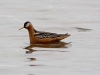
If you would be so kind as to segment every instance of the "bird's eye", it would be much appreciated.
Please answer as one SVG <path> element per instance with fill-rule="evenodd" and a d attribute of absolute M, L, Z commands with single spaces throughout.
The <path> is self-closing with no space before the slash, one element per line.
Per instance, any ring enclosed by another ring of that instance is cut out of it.
<path fill-rule="evenodd" d="M 26 27 L 28 27 L 30 24 L 31 23 L 27 23 Z"/>

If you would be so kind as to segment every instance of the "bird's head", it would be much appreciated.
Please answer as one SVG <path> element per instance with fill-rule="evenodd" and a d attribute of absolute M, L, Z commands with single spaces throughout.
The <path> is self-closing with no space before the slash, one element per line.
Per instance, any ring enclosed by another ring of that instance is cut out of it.
<path fill-rule="evenodd" d="M 27 29 L 31 27 L 33 25 L 28 21 L 23 24 L 25 25 L 18 30 L 20 30 L 24 28 Z"/>

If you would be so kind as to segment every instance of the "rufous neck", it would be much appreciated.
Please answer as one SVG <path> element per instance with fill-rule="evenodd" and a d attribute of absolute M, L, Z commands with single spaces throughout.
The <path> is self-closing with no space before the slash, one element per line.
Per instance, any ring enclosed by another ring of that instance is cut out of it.
<path fill-rule="evenodd" d="M 27 28 L 27 29 L 29 33 L 30 41 L 33 39 L 35 31 L 34 33 L 34 29 L 33 26 L 31 26 Z"/>

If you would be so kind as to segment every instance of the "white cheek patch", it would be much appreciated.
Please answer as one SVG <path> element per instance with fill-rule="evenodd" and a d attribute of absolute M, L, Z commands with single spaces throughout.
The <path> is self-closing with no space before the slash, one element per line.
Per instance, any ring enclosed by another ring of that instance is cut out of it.
<path fill-rule="evenodd" d="M 28 27 L 30 24 L 31 23 L 27 23 L 26 27 Z"/>

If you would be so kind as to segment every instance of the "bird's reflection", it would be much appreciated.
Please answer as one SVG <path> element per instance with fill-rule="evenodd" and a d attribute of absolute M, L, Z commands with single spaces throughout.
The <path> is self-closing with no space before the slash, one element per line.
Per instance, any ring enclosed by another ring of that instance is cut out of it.
<path fill-rule="evenodd" d="M 55 42 L 57 43 L 49 44 L 38 44 L 30 45 L 24 48 L 26 50 L 26 54 L 28 54 L 38 51 L 46 51 L 55 52 L 53 51 L 66 52 L 68 51 L 61 51 L 62 49 L 59 51 L 58 48 L 68 48 L 71 46 L 71 42 L 67 43 L 63 42 Z M 33 62 L 37 60 L 35 57 L 29 57 L 31 58 L 26 58 L 31 62 Z M 31 64 L 28 65 L 32 67 L 37 66 L 43 66 L 45 65 L 31 63 Z M 42 50 L 44 49 L 41 50 L 41 46 L 42 48 L 56 48 L 58 49 L 54 49 Z M 40 50 L 34 50 L 34 47 L 40 47 Z"/>
<path fill-rule="evenodd" d="M 68 48 L 68 45 L 72 43 L 70 42 L 68 43 L 64 42 L 63 42 L 59 41 L 61 42 L 57 42 L 50 44 L 32 44 L 24 48 L 25 49 L 29 49 L 35 47 L 50 48 Z"/>
<path fill-rule="evenodd" d="M 56 51 L 54 50 L 35 50 L 32 48 L 36 47 L 49 48 L 69 48 L 71 46 L 71 42 L 67 43 L 63 42 L 55 42 L 57 43 L 49 44 L 33 44 L 28 46 L 24 48 L 24 49 L 28 50 L 26 52 L 26 54 L 35 52 L 36 51 Z M 66 51 L 62 51 L 60 52 L 64 52 Z"/>
<path fill-rule="evenodd" d="M 27 74 L 30 75 L 35 75 L 33 74 Z"/>
<path fill-rule="evenodd" d="M 26 58 L 29 59 L 31 61 L 33 61 L 37 59 L 35 58 Z"/>
<path fill-rule="evenodd" d="M 26 54 L 32 53 L 36 51 L 36 50 L 29 48 L 25 49 L 29 51 L 26 51 Z"/>

